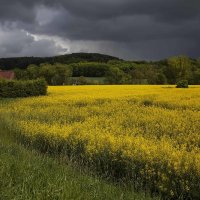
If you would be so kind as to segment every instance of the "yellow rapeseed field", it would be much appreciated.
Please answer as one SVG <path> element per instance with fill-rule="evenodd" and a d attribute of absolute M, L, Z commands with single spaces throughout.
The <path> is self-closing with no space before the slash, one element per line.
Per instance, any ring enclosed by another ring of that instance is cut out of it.
<path fill-rule="evenodd" d="M 74 159 L 78 159 L 92 167 L 99 172 L 104 173 L 116 178 L 122 178 L 131 182 L 136 189 L 144 188 L 149 191 L 158 193 L 168 198 L 198 199 L 200 196 L 200 86 L 192 86 L 188 89 L 177 89 L 172 86 L 125 86 L 73 86 L 49 87 L 48 96 L 13 100 L 4 100 L 0 101 L 0 118 L 8 128 L 12 130 L 22 142 L 25 142 L 45 152 L 46 151 L 57 154 L 64 154 Z"/>

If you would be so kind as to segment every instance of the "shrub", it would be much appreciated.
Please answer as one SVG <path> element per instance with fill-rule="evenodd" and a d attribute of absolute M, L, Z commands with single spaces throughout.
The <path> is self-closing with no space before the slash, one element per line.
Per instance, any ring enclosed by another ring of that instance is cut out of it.
<path fill-rule="evenodd" d="M 179 80 L 181 81 L 177 82 L 177 84 L 176 88 L 188 88 L 188 81 L 186 80 Z"/>
<path fill-rule="evenodd" d="M 16 81 L 0 80 L 0 97 L 5 98 L 9 98 L 24 97 L 35 96 L 46 95 L 47 93 L 47 85 L 45 80 L 43 79 L 39 79 L 35 80 L 21 81 Z"/>

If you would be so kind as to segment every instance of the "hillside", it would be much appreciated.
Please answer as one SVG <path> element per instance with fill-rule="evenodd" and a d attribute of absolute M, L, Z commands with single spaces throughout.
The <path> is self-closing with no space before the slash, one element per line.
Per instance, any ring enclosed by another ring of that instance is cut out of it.
<path fill-rule="evenodd" d="M 7 58 L 0 58 L 0 68 L 4 70 L 8 70 L 16 68 L 25 69 L 28 65 L 33 64 L 39 65 L 42 63 L 59 63 L 66 64 L 77 63 L 82 61 L 95 62 L 103 62 L 105 63 L 109 61 L 110 60 L 121 60 L 119 58 L 107 55 L 95 53 L 71 53 L 73 54 L 68 54 L 59 56 L 47 57 L 27 57 Z"/>

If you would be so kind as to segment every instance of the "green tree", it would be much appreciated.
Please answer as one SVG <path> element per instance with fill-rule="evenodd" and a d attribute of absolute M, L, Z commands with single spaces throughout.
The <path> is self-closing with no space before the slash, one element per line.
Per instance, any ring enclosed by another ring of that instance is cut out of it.
<path fill-rule="evenodd" d="M 32 64 L 28 66 L 26 71 L 27 71 L 28 78 L 31 79 L 35 79 L 39 78 L 39 67 L 36 65 Z"/>
<path fill-rule="evenodd" d="M 172 57 L 168 59 L 168 75 L 170 79 L 174 82 L 178 82 L 176 81 L 183 79 L 188 79 L 189 74 L 190 70 L 192 63 L 191 65 L 191 60 L 186 56 L 179 56 L 175 57 Z"/>
<path fill-rule="evenodd" d="M 194 84 L 200 84 L 200 68 L 198 69 L 194 72 L 193 77 Z"/>
<path fill-rule="evenodd" d="M 162 73 L 158 73 L 156 76 L 156 84 L 161 84 L 159 85 L 166 84 L 167 83 L 167 79 L 165 75 Z"/>
<path fill-rule="evenodd" d="M 41 63 L 39 73 L 41 77 L 44 77 L 46 81 L 48 84 L 48 85 L 52 85 L 52 79 L 55 75 L 56 74 L 56 70 L 54 66 L 50 64 L 46 63 L 42 64 Z"/>
<path fill-rule="evenodd" d="M 15 79 L 20 80 L 27 80 L 28 79 L 28 75 L 26 70 L 22 70 L 17 68 L 15 70 L 14 68 L 15 78 Z"/>
<path fill-rule="evenodd" d="M 106 79 L 108 83 L 113 84 L 120 84 L 129 83 L 131 78 L 130 75 L 129 75 L 125 73 L 117 67 L 111 67 L 107 73 L 106 75 Z"/>
<path fill-rule="evenodd" d="M 136 68 L 130 71 L 131 81 L 131 83 L 136 84 L 141 84 L 144 79 L 144 75 L 139 67 Z"/>
<path fill-rule="evenodd" d="M 77 84 L 80 85 L 87 85 L 88 83 L 87 79 L 83 76 L 80 76 L 77 81 Z"/>
<path fill-rule="evenodd" d="M 72 71 L 70 66 L 63 64 L 57 63 L 53 65 L 54 69 L 55 69 L 55 73 L 53 77 L 52 76 L 52 81 L 51 81 L 53 85 L 61 85 L 68 84 L 70 80 L 70 78 L 72 75 Z"/>

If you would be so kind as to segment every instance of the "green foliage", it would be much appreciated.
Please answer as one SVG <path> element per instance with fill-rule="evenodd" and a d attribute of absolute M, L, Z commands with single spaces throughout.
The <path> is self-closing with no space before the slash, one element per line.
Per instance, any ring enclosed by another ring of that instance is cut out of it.
<path fill-rule="evenodd" d="M 161 84 L 166 84 L 167 83 L 167 79 L 165 75 L 163 73 L 159 73 L 158 75 L 157 73 L 156 80 L 156 84 L 163 85 Z"/>
<path fill-rule="evenodd" d="M 191 79 L 189 79 L 191 84 L 198 84 L 199 86 L 200 82 L 200 68 L 196 68 L 198 69 L 194 69 L 192 72 L 192 76 L 189 78 Z"/>
<path fill-rule="evenodd" d="M 111 67 L 107 73 L 106 76 L 106 81 L 110 84 L 124 84 L 129 82 L 131 77 L 129 77 L 131 76 L 127 74 L 123 72 L 123 71 L 116 67 Z"/>
<path fill-rule="evenodd" d="M 172 81 L 178 81 L 176 80 L 184 79 L 188 78 L 191 65 L 191 60 L 186 56 L 179 56 L 175 57 L 172 57 L 168 59 L 168 68 L 170 77 L 174 80 Z"/>
<path fill-rule="evenodd" d="M 44 78 L 49 85 L 62 85 L 69 84 L 70 80 L 70 78 L 68 78 L 72 76 L 72 70 L 70 66 L 65 64 L 56 63 L 54 64 L 44 63 L 39 66 L 35 65 L 29 65 L 26 70 L 15 69 L 15 76 L 17 80 L 32 80 L 40 78 Z"/>
<path fill-rule="evenodd" d="M 87 85 L 88 84 L 88 80 L 83 76 L 81 76 L 77 79 L 76 84 L 79 85 Z"/>
<path fill-rule="evenodd" d="M 15 69 L 15 75 L 16 79 L 21 80 L 27 80 L 41 78 L 45 78 L 45 79 L 49 85 L 57 85 L 78 84 L 75 82 L 74 84 L 73 78 L 80 77 L 107 77 L 107 81 L 101 84 L 153 84 L 176 84 L 180 80 L 188 80 L 189 84 L 200 84 L 200 59 L 192 59 L 186 56 L 178 56 L 163 60 L 154 62 L 136 61 L 126 61 L 118 59 L 113 57 L 97 54 L 70 54 L 72 55 L 67 55 L 48 58 L 40 58 L 40 62 L 38 63 L 31 59 L 30 60 L 33 64 L 29 65 L 25 67 L 18 67 L 21 69 Z M 9 69 L 10 63 L 14 66 L 14 61 L 18 62 L 23 64 L 23 60 L 28 60 L 28 58 L 21 58 L 21 61 L 17 58 L 13 60 L 11 59 L 6 60 L 4 59 L 0 60 L 0 66 L 2 60 L 6 62 L 2 64 L 3 68 Z M 83 84 L 99 84 L 96 82 L 86 81 L 88 82 Z M 4 67 L 4 64 L 7 64 L 7 67 Z"/>
<path fill-rule="evenodd" d="M 188 88 L 188 81 L 186 80 L 179 80 L 181 81 L 177 82 L 177 86 L 175 87 L 180 88 Z"/>
<path fill-rule="evenodd" d="M 53 65 L 47 64 L 42 64 L 41 66 L 40 73 L 41 77 L 44 77 L 48 84 L 51 85 L 64 85 L 69 83 L 69 77 L 73 76 L 72 75 L 72 71 L 70 66 L 58 63 L 57 63 Z"/>
<path fill-rule="evenodd" d="M 47 85 L 45 80 L 41 79 L 36 79 L 38 80 L 17 81 L 0 80 L 0 97 L 3 98 L 9 98 L 24 97 L 35 96 L 46 95 L 47 93 Z"/>
<path fill-rule="evenodd" d="M 83 62 L 93 62 L 106 63 L 110 60 L 119 60 L 119 58 L 107 55 L 95 53 L 71 53 L 73 54 L 68 54 L 59 56 L 49 57 L 28 57 L 8 58 L 0 58 L 0 63 L 1 69 L 8 70 L 18 68 L 22 69 L 26 69 L 27 67 L 28 66 L 32 64 L 37 65 L 39 65 L 43 63 L 48 63 L 53 64 L 57 63 L 66 64 L 76 63 Z"/>
<path fill-rule="evenodd" d="M 25 80 L 29 79 L 27 71 L 28 70 L 24 70 L 17 68 L 15 70 L 14 68 L 15 78 L 15 79 L 20 80 Z"/>
<path fill-rule="evenodd" d="M 45 78 L 46 81 L 49 85 L 52 84 L 52 80 L 56 73 L 55 67 L 53 67 L 53 65 L 46 63 L 42 64 L 40 66 L 40 72 L 39 72 L 41 77 Z"/>
<path fill-rule="evenodd" d="M 72 68 L 73 73 L 73 77 L 78 77 L 82 76 L 87 77 L 101 77 L 105 76 L 105 75 L 111 66 L 112 65 L 110 65 L 106 63 L 89 62 L 81 62 L 79 63 L 75 63 L 70 65 Z"/>
<path fill-rule="evenodd" d="M 26 72 L 27 70 L 27 75 L 29 79 L 37 79 L 39 76 L 39 67 L 36 65 L 32 64 L 28 66 Z"/>

